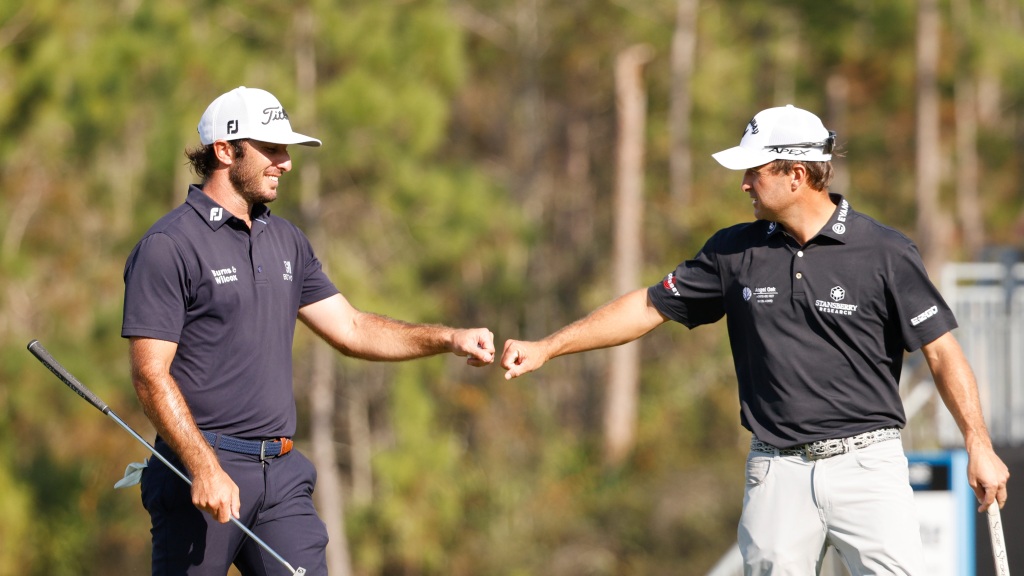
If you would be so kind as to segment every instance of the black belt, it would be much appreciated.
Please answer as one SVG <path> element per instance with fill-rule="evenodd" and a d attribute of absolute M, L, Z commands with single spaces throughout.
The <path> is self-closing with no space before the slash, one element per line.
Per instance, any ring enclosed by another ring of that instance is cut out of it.
<path fill-rule="evenodd" d="M 293 447 L 293 441 L 288 438 L 282 438 L 267 440 L 246 440 L 212 432 L 202 431 L 202 433 L 209 444 L 213 447 L 240 454 L 259 456 L 261 460 L 282 456 L 291 451 Z"/>

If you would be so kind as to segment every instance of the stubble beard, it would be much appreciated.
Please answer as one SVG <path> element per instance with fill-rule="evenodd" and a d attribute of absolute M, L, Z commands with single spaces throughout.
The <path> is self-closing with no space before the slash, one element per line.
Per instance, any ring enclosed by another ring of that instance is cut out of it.
<path fill-rule="evenodd" d="M 263 190 L 264 178 L 263 171 L 258 169 L 255 165 L 239 157 L 237 161 L 230 166 L 228 172 L 229 180 L 239 195 L 250 205 L 270 203 L 276 198 L 276 192 Z"/>

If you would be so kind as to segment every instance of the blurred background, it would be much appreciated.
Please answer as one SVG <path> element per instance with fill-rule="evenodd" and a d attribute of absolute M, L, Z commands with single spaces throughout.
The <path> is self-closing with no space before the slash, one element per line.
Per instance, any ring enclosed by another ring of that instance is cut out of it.
<path fill-rule="evenodd" d="M 1021 173 L 1024 138 L 1024 3 L 1020 0 L 937 0 L 744 2 L 737 0 L 186 0 L 174 1 L 0 0 L 0 446 L 0 575 L 148 574 L 149 522 L 136 488 L 112 490 L 127 464 L 149 456 L 143 447 L 63 386 L 24 349 L 35 337 L 143 436 L 153 437 L 129 381 L 126 342 L 120 338 L 124 259 L 149 224 L 184 200 L 191 176 L 182 151 L 199 143 L 195 125 L 210 100 L 239 85 L 268 89 L 282 101 L 296 130 L 323 139 L 322 149 L 292 148 L 294 165 L 272 209 L 305 229 L 333 281 L 356 307 L 411 321 L 490 327 L 500 348 L 506 338 L 540 338 L 627 290 L 656 283 L 721 227 L 753 218 L 737 172 L 722 169 L 709 154 L 737 144 L 747 121 L 762 108 L 790 103 L 818 113 L 845 149 L 833 191 L 845 194 L 854 208 L 902 230 L 917 243 L 936 282 L 956 290 L 963 264 L 988 263 L 996 276 L 966 281 L 1013 291 L 1024 238 Z M 352 361 L 326 349 L 300 324 L 296 341 L 297 445 L 319 465 L 318 505 L 331 533 L 331 573 L 340 576 L 704 574 L 734 545 L 749 434 L 740 427 L 734 373 L 723 322 L 695 330 L 668 324 L 629 347 L 559 358 L 537 373 L 507 383 L 500 368 L 473 369 L 451 356 L 391 365 Z M 907 443 L 914 451 L 956 447 L 960 435 L 943 433 L 942 409 L 911 356 L 905 393 L 917 390 Z M 1020 372 L 980 371 L 987 410 L 1003 419 L 996 440 L 1015 446 Z M 1024 342 L 979 328 L 1004 346 L 996 360 L 1019 357 Z M 984 317 L 1012 332 L 1015 299 Z"/>

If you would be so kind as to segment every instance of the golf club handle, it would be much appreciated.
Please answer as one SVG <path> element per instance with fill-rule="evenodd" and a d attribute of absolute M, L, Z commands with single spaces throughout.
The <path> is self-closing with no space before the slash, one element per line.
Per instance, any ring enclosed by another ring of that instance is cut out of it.
<path fill-rule="evenodd" d="M 1010 574 L 1004 535 L 998 503 L 994 501 L 989 507 L 986 514 L 988 521 L 992 545 L 993 557 L 995 563 L 996 573 L 999 576 L 1008 576 Z"/>
<path fill-rule="evenodd" d="M 29 351 L 42 363 L 64 383 L 81 397 L 87 401 L 96 408 L 106 415 L 110 410 L 106 403 L 105 403 L 84 385 L 80 382 L 55 359 L 42 345 L 38 340 L 34 339 L 27 346 Z"/>

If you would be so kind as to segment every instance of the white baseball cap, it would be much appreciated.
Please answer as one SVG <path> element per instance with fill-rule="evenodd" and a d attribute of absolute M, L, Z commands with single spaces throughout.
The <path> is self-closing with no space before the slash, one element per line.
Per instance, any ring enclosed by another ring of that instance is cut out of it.
<path fill-rule="evenodd" d="M 287 113 L 277 98 L 265 90 L 241 86 L 220 96 L 211 103 L 202 116 L 198 125 L 198 131 L 203 145 L 209 145 L 218 140 L 236 140 L 246 138 L 276 144 L 295 144 L 309 146 L 321 146 L 320 140 L 292 131 Z"/>
<path fill-rule="evenodd" d="M 774 107 L 759 112 L 747 125 L 739 145 L 711 155 L 723 166 L 732 170 L 744 170 L 766 164 L 777 159 L 817 162 L 831 161 L 835 140 L 835 133 L 826 129 L 819 118 L 811 112 L 789 105 L 782 107 Z"/>

